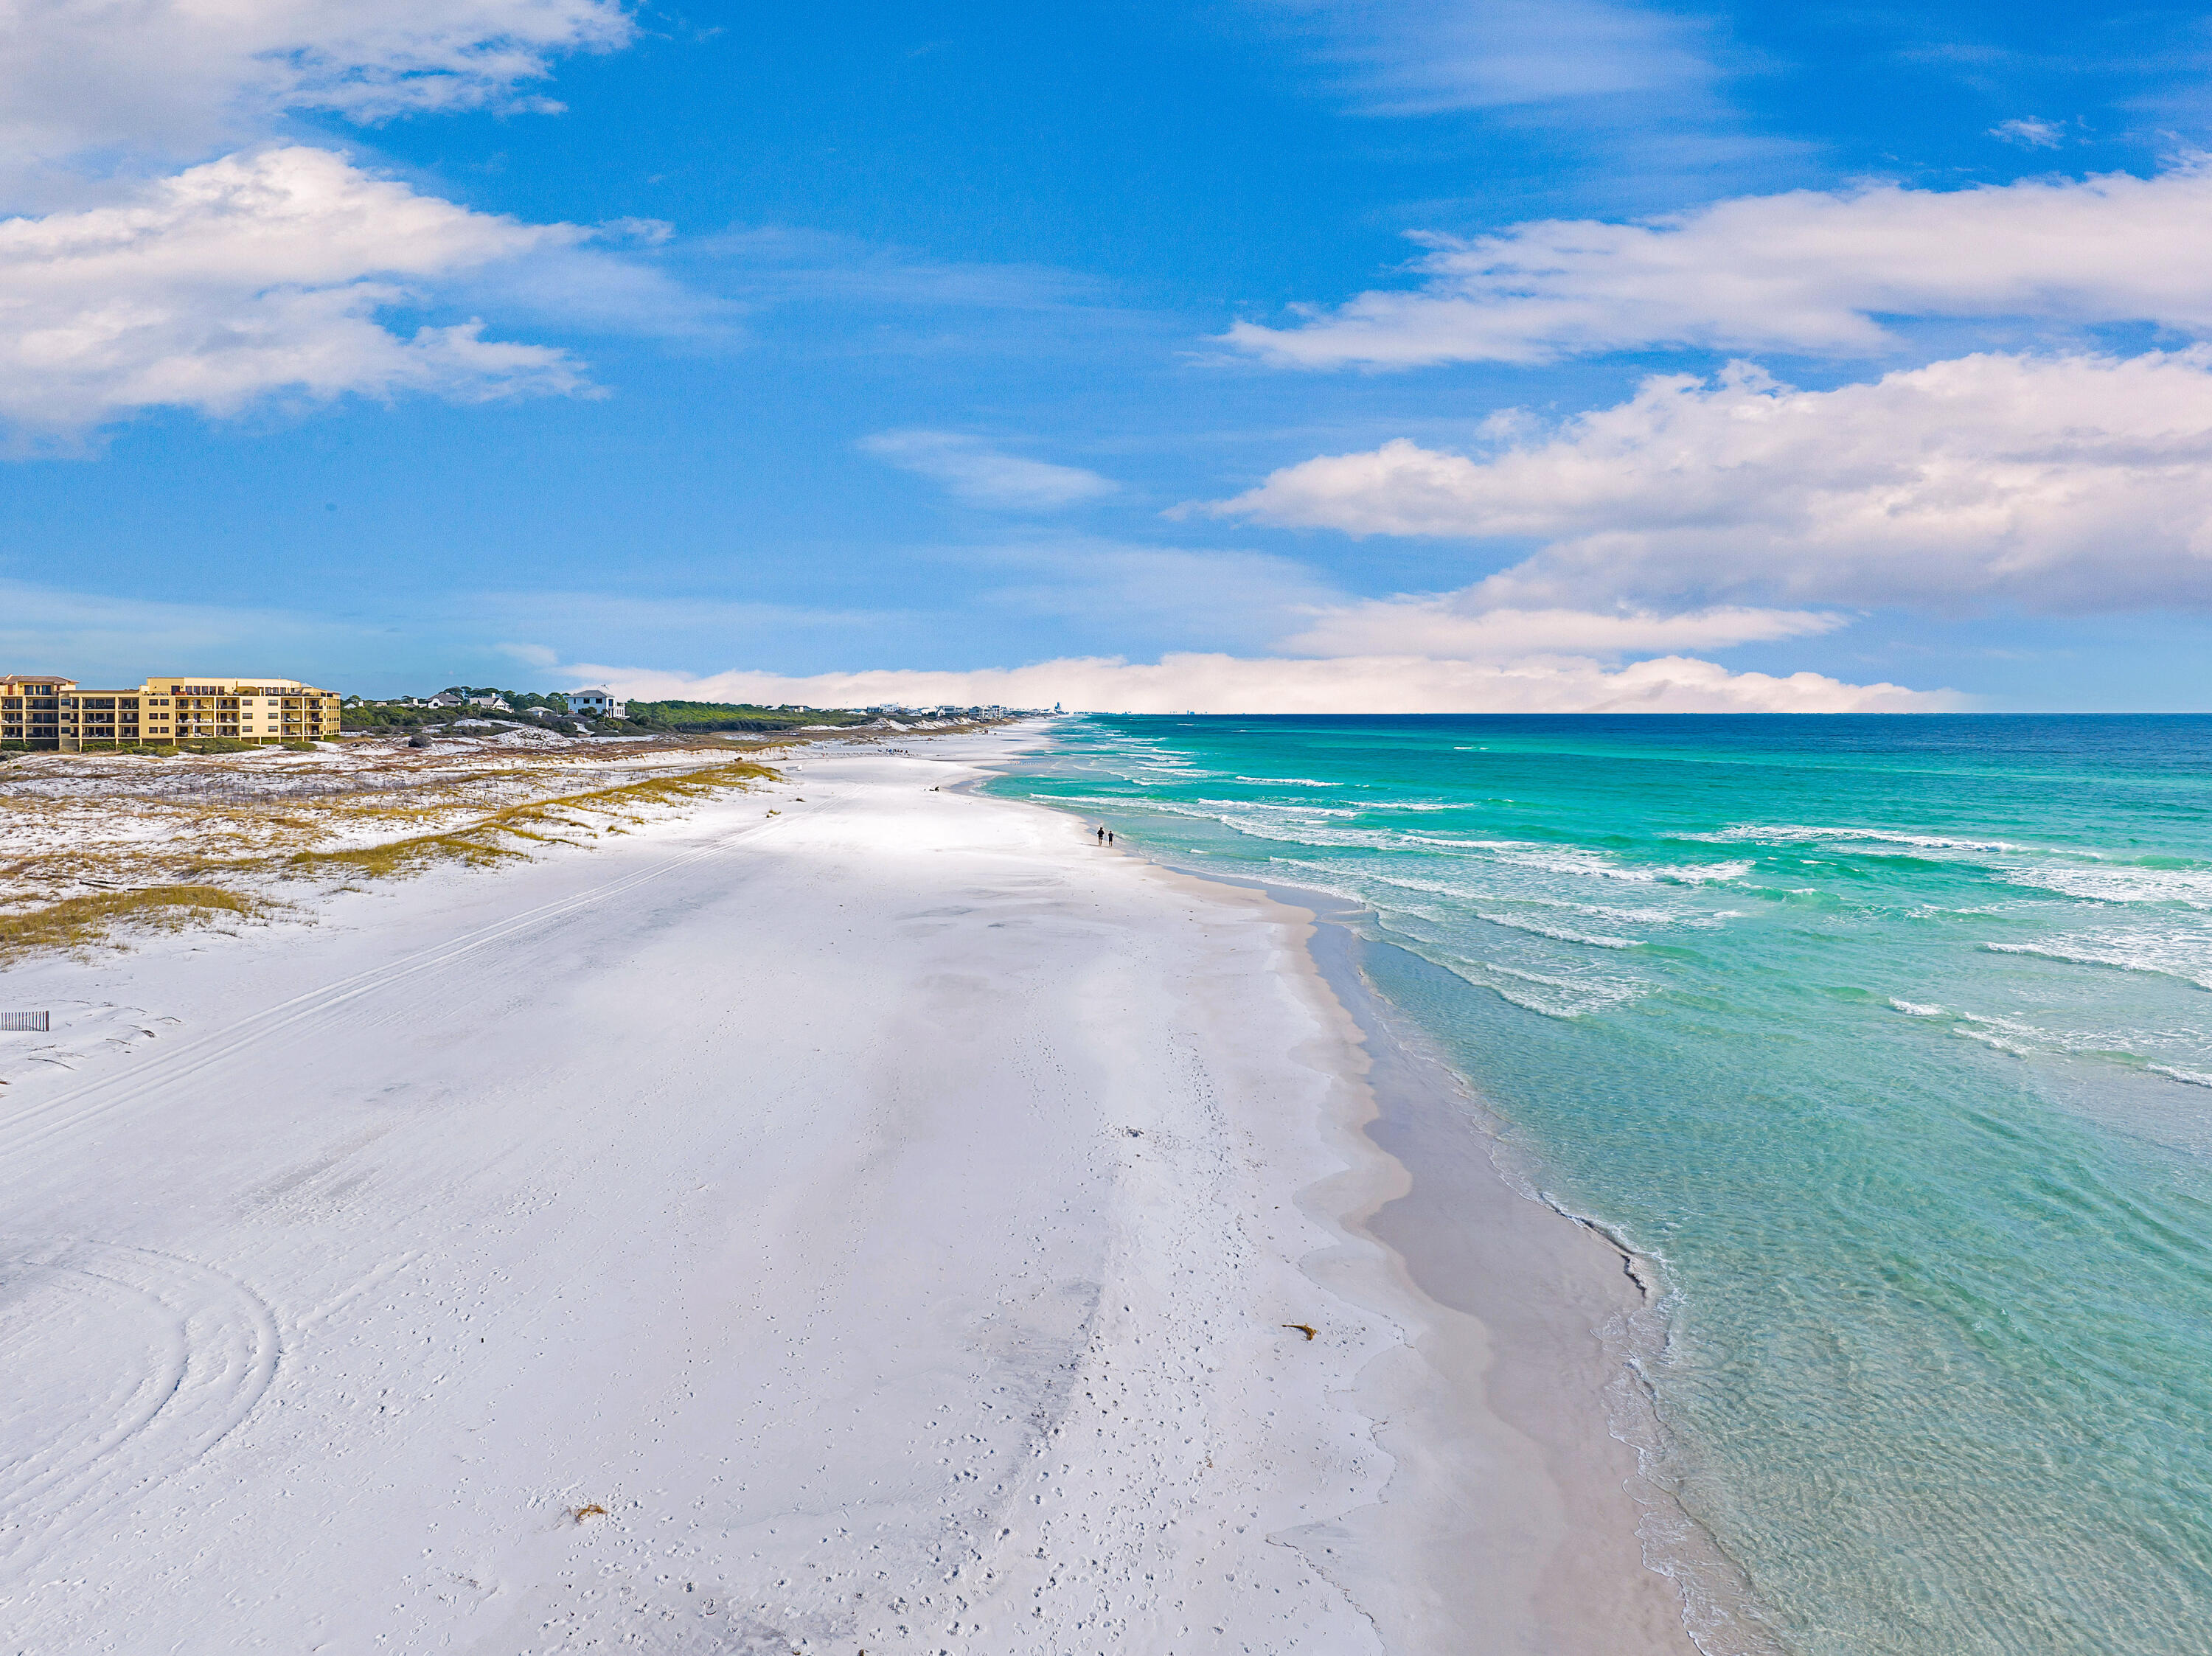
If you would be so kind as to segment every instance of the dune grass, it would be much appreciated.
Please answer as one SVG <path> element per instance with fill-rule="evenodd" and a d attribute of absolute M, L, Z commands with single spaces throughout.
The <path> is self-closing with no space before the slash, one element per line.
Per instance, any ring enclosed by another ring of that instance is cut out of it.
<path fill-rule="evenodd" d="M 739 761 L 501 808 L 465 828 L 398 839 L 373 846 L 335 852 L 301 852 L 286 859 L 295 869 L 332 864 L 374 877 L 416 872 L 443 860 L 480 865 L 527 854 L 530 844 L 574 843 L 574 834 L 599 832 L 575 817 L 602 816 L 613 822 L 644 820 L 635 813 L 641 808 L 677 804 L 738 787 L 775 773 L 757 763 Z"/>
<path fill-rule="evenodd" d="M 528 783 L 509 769 L 448 779 L 445 798 L 363 805 L 358 794 L 258 800 L 192 795 L 148 806 L 179 818 L 188 831 L 130 850 L 66 846 L 46 854 L 0 862 L 0 909 L 28 898 L 34 882 L 106 883 L 108 879 L 143 881 L 137 889 L 100 891 L 0 914 L 0 961 L 93 945 L 134 929 L 173 930 L 283 906 L 266 890 L 270 878 L 337 877 L 352 890 L 377 877 L 414 874 L 441 863 L 492 865 L 551 845 L 580 846 L 651 820 L 661 809 L 719 794 L 777 773 L 750 758 L 729 758 L 723 749 L 716 763 L 502 805 L 452 796 Z M 44 822 L 74 809 L 65 803 L 11 794 L 9 804 L 25 822 Z M 356 848 L 334 851 L 301 848 L 335 836 Z"/>
<path fill-rule="evenodd" d="M 0 918 L 0 958 L 31 951 L 66 949 L 100 942 L 113 930 L 129 926 L 174 929 L 206 921 L 218 913 L 249 914 L 260 906 L 251 897 L 210 885 L 167 884 L 127 891 L 105 892 L 71 898 L 20 914 Z"/>

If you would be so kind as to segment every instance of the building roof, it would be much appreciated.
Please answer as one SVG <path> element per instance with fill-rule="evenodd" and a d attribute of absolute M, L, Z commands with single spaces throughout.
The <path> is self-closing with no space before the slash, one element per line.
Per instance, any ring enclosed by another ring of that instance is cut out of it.
<path fill-rule="evenodd" d="M 302 682 L 278 676 L 228 676 L 215 674 L 179 672 L 149 674 L 143 682 L 148 686 L 161 684 L 179 685 L 186 683 L 228 688 L 231 691 L 243 686 L 267 687 L 286 693 L 323 695 L 330 694 Z"/>

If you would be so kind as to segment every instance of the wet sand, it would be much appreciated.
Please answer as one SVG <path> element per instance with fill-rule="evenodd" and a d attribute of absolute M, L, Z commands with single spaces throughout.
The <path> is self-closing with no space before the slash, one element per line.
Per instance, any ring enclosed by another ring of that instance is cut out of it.
<path fill-rule="evenodd" d="M 1394 1318 L 1409 1341 L 1360 1376 L 1358 1396 L 1396 1465 L 1380 1504 L 1347 1515 L 1326 1544 L 1337 1568 L 1361 1580 L 1389 1649 L 1590 1656 L 1696 1656 L 1674 1581 L 1647 1564 L 1640 1527 L 1653 1518 L 1675 1539 L 1679 1524 L 1664 1495 L 1643 1486 L 1635 1449 L 1609 1429 L 1613 1419 L 1634 1432 L 1642 1406 L 1624 1368 L 1632 1341 L 1650 1330 L 1652 1270 L 1597 1230 L 1536 1200 L 1499 1170 L 1491 1127 L 1463 1083 L 1365 979 L 1361 961 L 1374 945 L 1351 925 L 1357 913 L 1328 894 L 1267 884 L 1268 897 L 1315 918 L 1305 939 L 1310 964 L 1346 1024 L 1361 1082 L 1358 1131 L 1372 1148 L 1369 1157 L 1311 1198 L 1352 1236 L 1380 1244 L 1385 1260 L 1315 1259 L 1307 1267 L 1336 1289 Z"/>

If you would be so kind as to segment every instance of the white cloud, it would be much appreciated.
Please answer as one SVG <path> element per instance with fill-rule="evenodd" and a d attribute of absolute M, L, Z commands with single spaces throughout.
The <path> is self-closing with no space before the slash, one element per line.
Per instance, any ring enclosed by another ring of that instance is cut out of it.
<path fill-rule="evenodd" d="M 878 434 L 861 440 L 860 448 L 894 466 L 935 482 L 963 502 L 994 509 L 1028 513 L 1059 511 L 1114 491 L 1119 485 L 1093 471 L 1006 454 L 969 435 L 912 428 Z"/>
<path fill-rule="evenodd" d="M 1498 664 L 1397 656 L 1302 659 L 1182 652 L 1145 665 L 1108 658 L 1061 659 L 1016 668 L 961 671 L 880 670 L 793 676 L 741 670 L 701 676 L 610 665 L 577 664 L 567 669 L 578 683 L 605 682 L 629 695 L 848 707 L 883 703 L 1045 706 L 1112 712 L 1295 713 L 1489 712 L 1810 713 L 1942 711 L 1964 705 L 1954 692 L 1917 692 L 1892 684 L 1854 685 L 1806 671 L 1783 677 L 1729 671 L 1711 662 L 1673 656 L 1609 670 L 1590 661 L 1553 660 Z"/>
<path fill-rule="evenodd" d="M 780 633 L 828 623 L 844 639 L 872 617 L 597 594 L 464 594 L 437 616 L 399 628 L 385 617 L 342 618 L 279 609 L 94 595 L 0 579 L 0 652 L 27 670 L 42 665 L 109 682 L 134 682 L 153 660 L 252 657 L 271 670 L 290 670 L 343 689 L 416 689 L 456 676 L 452 664 L 495 654 L 526 668 L 533 679 L 612 684 L 633 695 L 855 707 L 884 701 L 1000 702 L 1148 712 L 1441 712 L 1456 711 L 1868 712 L 1938 711 L 1964 705 L 1955 693 L 1849 683 L 1808 672 L 1778 678 L 1676 656 L 1613 670 L 1571 655 L 1497 662 L 1424 657 L 1411 646 L 1322 659 L 1178 652 L 1146 665 L 1109 658 L 1081 658 L 972 671 L 864 671 L 794 676 L 739 671 L 707 676 L 572 662 L 550 644 L 477 642 L 489 624 L 665 638 L 707 616 L 724 634 L 772 621 Z M 1581 640 L 1599 651 L 1624 640 L 1600 640 L 1584 619 L 1544 622 L 1522 639 L 1529 651 Z M 1711 635 L 1723 642 L 1727 622 L 1715 619 Z M 1631 647 L 1651 647 L 1649 636 L 1626 640 Z"/>
<path fill-rule="evenodd" d="M 466 400 L 587 389 L 581 367 L 558 349 L 484 340 L 480 322 L 419 329 L 404 337 L 378 324 L 379 312 L 420 295 L 423 284 L 574 247 L 587 232 L 478 213 L 361 171 L 331 152 L 289 146 L 210 163 L 145 186 L 122 204 L 0 221 L 0 415 L 22 430 L 65 433 L 157 404 L 227 415 L 275 391 L 314 398 L 422 391 Z"/>
<path fill-rule="evenodd" d="M 2065 610 L 2212 604 L 2212 347 L 2126 358 L 1977 355 L 1823 392 L 1795 391 L 1740 365 L 1710 381 L 1682 375 L 1649 379 L 1632 399 L 1479 458 L 1394 441 L 1371 452 L 1307 460 L 1213 510 L 1273 523 L 1369 534 L 1539 537 L 1549 543 L 1537 555 L 1457 601 L 1477 609 L 1618 602 L 1626 594 L 1670 606 L 1737 597 L 1866 604 L 1986 600 Z"/>
<path fill-rule="evenodd" d="M 529 90 L 561 52 L 621 46 L 635 27 L 622 0 L 46 0 L 0 5 L 0 191 L 59 209 L 0 221 L 0 416 L 22 438 L 61 439 L 150 405 L 231 414 L 273 394 L 309 399 L 418 391 L 469 400 L 589 389 L 580 366 L 560 349 L 486 339 L 481 321 L 394 331 L 380 319 L 395 306 L 475 298 L 576 322 L 702 333 L 720 326 L 720 316 L 637 260 L 580 250 L 590 232 L 481 214 L 364 173 L 329 152 L 294 146 L 244 152 L 132 185 L 134 173 L 264 138 L 288 111 L 328 111 L 359 121 L 471 107 L 556 108 Z"/>
<path fill-rule="evenodd" d="M 1494 663 L 1577 657 L 1615 664 L 1635 656 L 1715 651 L 1827 634 L 1849 623 L 1846 616 L 1799 610 L 1719 605 L 1677 614 L 1638 608 L 1499 608 L 1483 589 L 1368 599 L 1348 596 L 1301 564 L 1268 555 L 1148 547 L 1088 537 L 1030 545 L 998 546 L 951 555 L 980 572 L 1015 578 L 977 589 L 961 601 L 969 611 L 1050 618 L 1070 655 L 1138 635 L 1153 650 L 1290 657 L 1417 657 Z M 941 636 L 950 617 L 941 611 L 816 610 L 695 599 L 641 599 L 617 592 L 538 591 L 477 594 L 467 613 L 507 635 L 599 640 L 598 651 L 690 640 L 685 654 L 823 634 L 878 658 L 908 653 L 915 641 Z M 517 657 L 545 666 L 560 658 Z"/>
<path fill-rule="evenodd" d="M 611 683 L 635 695 L 835 706 L 954 701 L 1151 712 L 1717 712 L 1917 711 L 1962 706 L 1955 693 L 1850 683 L 1816 674 L 1736 673 L 1687 652 L 1822 634 L 1845 623 L 1843 616 L 1804 611 L 1717 605 L 1683 614 L 1632 608 L 1500 608 L 1484 590 L 1365 600 L 1344 595 L 1286 559 L 1085 541 L 978 552 L 987 562 L 1036 571 L 1036 585 L 987 591 L 983 602 L 1074 619 L 1102 616 L 1109 635 L 1136 619 L 1155 638 L 1164 628 L 1146 606 L 1171 601 L 1182 612 L 1165 633 L 1205 643 L 1134 664 L 1121 656 L 1078 655 L 1017 667 L 951 670 L 884 670 L 795 675 L 742 670 L 703 675 L 586 662 L 551 670 L 581 682 Z M 569 600 L 554 636 L 644 636 L 611 621 L 623 605 Z M 888 638 L 867 652 L 879 658 L 904 649 Z"/>
<path fill-rule="evenodd" d="M 1990 129 L 1990 136 L 2027 148 L 2058 148 L 2066 141 L 2066 129 L 2059 123 L 2031 117 L 2008 119 Z"/>
<path fill-rule="evenodd" d="M 190 0 L 16 0 L 0 16 L 0 158 L 16 167 L 93 153 L 185 157 L 261 132 L 284 109 L 331 110 L 357 120 L 514 102 L 517 89 L 545 76 L 551 56 L 578 49 L 611 49 L 629 40 L 635 27 L 619 0 L 227 0 L 216 6 Z"/>
<path fill-rule="evenodd" d="M 2032 318 L 2071 325 L 2145 320 L 2190 332 L 2212 330 L 2212 168 L 2200 164 L 2144 179 L 2122 174 L 1935 192 L 1884 184 L 1841 194 L 1805 191 L 1732 200 L 1642 223 L 1547 221 L 1468 240 L 1425 235 L 1420 290 L 1371 292 L 1288 329 L 1240 323 L 1224 337 L 1278 365 L 1315 367 L 1357 363 L 1389 367 L 1481 360 L 1535 363 L 1577 354 L 1662 346 L 1874 355 L 1900 343 L 1881 318 Z"/>
<path fill-rule="evenodd" d="M 1359 113 L 1396 117 L 1475 109 L 1525 109 L 1537 106 L 1663 94 L 1679 100 L 1717 78 L 1696 24 L 1674 14 L 1601 0 L 1492 0 L 1473 6 L 1462 0 L 1370 0 L 1351 6 L 1336 0 L 1270 0 L 1270 9 L 1295 21 L 1320 39 L 1316 56 L 1333 70 Z"/>
<path fill-rule="evenodd" d="M 1638 610 L 1597 611 L 1565 608 L 1530 609 L 1487 606 L 1480 587 L 1444 594 L 1404 595 L 1316 609 L 1305 628 L 1279 642 L 1287 652 L 1316 656 L 1405 654 L 1473 660 L 1513 660 L 1559 656 L 1591 656 L 1611 659 L 1641 652 L 1725 649 L 1746 644 L 1821 634 L 1846 624 L 1845 617 L 1814 612 L 1727 606 L 1669 614 Z"/>

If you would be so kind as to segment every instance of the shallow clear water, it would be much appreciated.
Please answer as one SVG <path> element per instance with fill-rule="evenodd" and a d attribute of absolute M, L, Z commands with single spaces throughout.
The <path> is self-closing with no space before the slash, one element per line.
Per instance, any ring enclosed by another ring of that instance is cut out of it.
<path fill-rule="evenodd" d="M 1060 752 L 994 790 L 1063 804 L 1171 861 L 1337 892 L 1372 907 L 1376 932 L 1454 974 L 1397 974 L 1379 956 L 1378 986 L 1439 1040 L 1562 1204 L 1601 1219 L 1666 1269 L 1667 1341 L 1644 1364 L 1666 1432 L 1662 1479 L 1748 1581 L 1771 1644 L 1821 1656 L 2212 1651 L 2212 719 L 2196 718 L 1351 718 L 1085 719 L 1062 725 Z"/>

